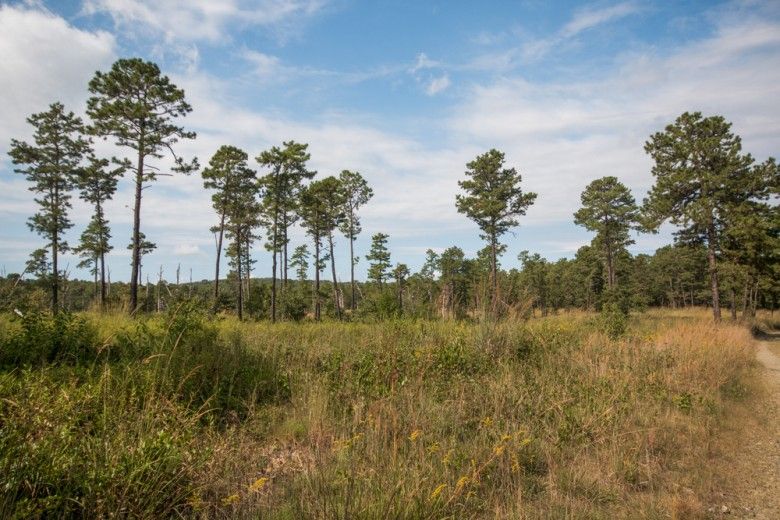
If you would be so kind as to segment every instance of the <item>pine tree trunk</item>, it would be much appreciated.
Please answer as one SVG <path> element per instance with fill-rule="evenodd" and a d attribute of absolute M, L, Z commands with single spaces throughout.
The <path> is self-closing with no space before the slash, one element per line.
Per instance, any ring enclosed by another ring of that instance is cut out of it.
<path fill-rule="evenodd" d="M 719 287 L 715 247 L 715 233 L 712 224 L 708 230 L 708 259 L 712 297 L 713 318 L 717 322 L 721 320 L 721 313 L 719 295 Z"/>
<path fill-rule="evenodd" d="M 731 288 L 730 289 L 730 311 L 732 320 L 735 321 L 737 320 L 736 297 L 736 293 L 733 287 Z"/>
<path fill-rule="evenodd" d="M 242 265 L 241 242 L 240 237 L 240 233 L 237 233 L 235 244 L 236 251 L 237 271 L 237 313 L 239 321 L 243 320 L 243 288 Z"/>
<path fill-rule="evenodd" d="M 278 210 L 275 210 L 274 214 L 273 233 L 272 247 L 273 251 L 272 264 L 272 277 L 271 300 L 271 319 L 272 323 L 276 323 L 276 305 L 277 289 L 276 284 L 277 262 L 278 240 Z"/>
<path fill-rule="evenodd" d="M 313 297 L 314 301 L 314 317 L 316 321 L 320 321 L 320 303 L 319 299 L 320 285 L 320 240 L 319 235 L 315 235 L 315 278 L 314 293 Z"/>
<path fill-rule="evenodd" d="M 219 233 L 217 243 L 217 250 L 215 266 L 214 302 L 211 312 L 216 313 L 219 301 L 219 283 L 220 265 L 224 231 L 225 213 L 224 210 L 221 215 Z"/>
<path fill-rule="evenodd" d="M 333 241 L 333 234 L 331 230 L 328 234 L 329 246 L 331 269 L 332 273 L 333 287 L 334 303 L 336 310 L 338 319 L 341 320 L 341 308 L 339 298 L 339 291 L 336 274 Z"/>
<path fill-rule="evenodd" d="M 286 291 L 288 284 L 288 228 L 287 219 L 285 215 L 284 229 L 283 248 L 283 287 Z"/>
<path fill-rule="evenodd" d="M 131 314 L 137 310 L 138 304 L 138 288 L 140 273 L 140 218 L 142 191 L 144 164 L 144 129 L 142 125 L 140 132 L 138 160 L 136 175 L 135 197 L 133 227 L 132 267 L 131 272 L 130 293 L 129 310 Z"/>
<path fill-rule="evenodd" d="M 103 235 L 104 224 L 103 219 L 103 210 L 101 204 L 97 203 L 97 210 L 101 224 L 100 241 L 100 251 L 99 255 L 100 269 L 100 304 L 101 310 L 105 310 L 107 294 L 105 271 L 105 238 Z"/>
<path fill-rule="evenodd" d="M 355 277 L 354 245 L 354 232 L 353 217 L 350 212 L 349 243 L 350 241 L 350 272 L 351 294 L 351 298 L 350 307 L 353 312 L 356 308 L 356 300 Z"/>
<path fill-rule="evenodd" d="M 756 314 L 758 299 L 758 290 L 759 292 L 758 283 L 757 279 L 754 283 L 753 289 L 751 293 L 751 297 L 750 314 L 751 318 L 755 318 Z"/>
<path fill-rule="evenodd" d="M 57 314 L 59 309 L 58 295 L 59 281 L 58 259 L 59 237 L 57 226 L 58 226 L 59 196 L 58 188 L 55 183 L 54 192 L 54 216 L 55 224 L 52 239 L 52 257 L 53 261 L 52 266 L 53 270 L 52 277 L 52 296 L 51 305 L 53 314 Z"/>
<path fill-rule="evenodd" d="M 245 259 L 244 263 L 245 279 L 246 282 L 244 300 L 246 301 L 250 301 L 251 291 L 251 267 L 249 230 L 248 229 L 246 238 L 245 249 Z"/>
<path fill-rule="evenodd" d="M 491 312 L 496 313 L 498 289 L 497 276 L 497 248 L 495 235 L 491 235 L 491 240 Z"/>

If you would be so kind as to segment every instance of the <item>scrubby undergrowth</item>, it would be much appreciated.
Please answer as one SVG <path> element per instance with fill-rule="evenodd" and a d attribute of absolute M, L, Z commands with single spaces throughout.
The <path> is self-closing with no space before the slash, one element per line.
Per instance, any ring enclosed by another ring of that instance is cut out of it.
<path fill-rule="evenodd" d="M 706 466 L 724 416 L 754 397 L 751 387 L 752 341 L 747 328 L 735 325 L 712 326 L 703 316 L 672 316 L 655 312 L 632 319 L 622 337 L 596 319 L 576 314 L 523 323 L 480 324 L 400 321 L 375 324 L 240 324 L 231 320 L 213 321 L 191 309 L 181 308 L 167 316 L 138 321 L 93 315 L 0 321 L 0 517 L 71 516 L 329 518 L 614 518 L 695 517 L 702 512 L 701 497 L 711 484 Z"/>

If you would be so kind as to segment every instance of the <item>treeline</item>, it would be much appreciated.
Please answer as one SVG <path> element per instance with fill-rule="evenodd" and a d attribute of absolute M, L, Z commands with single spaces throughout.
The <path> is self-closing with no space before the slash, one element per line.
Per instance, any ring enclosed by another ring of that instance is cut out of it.
<path fill-rule="evenodd" d="M 760 306 L 775 308 L 779 293 L 780 219 L 777 202 L 780 178 L 774 158 L 759 164 L 741 149 L 741 141 L 724 117 L 686 113 L 649 139 L 644 148 L 653 160 L 654 185 L 641 205 L 615 176 L 593 180 L 586 188 L 573 221 L 595 234 L 591 245 L 580 249 L 574 259 L 551 262 L 525 251 L 519 255 L 520 268 L 501 269 L 500 262 L 507 246 L 500 241 L 536 201 L 538 195 L 523 190 L 517 169 L 506 167 L 504 153 L 493 149 L 469 162 L 455 203 L 458 210 L 476 223 L 487 246 L 473 259 L 454 246 L 438 254 L 429 250 L 421 271 L 413 274 L 406 265 L 392 262 L 388 234 L 375 233 L 368 254 L 368 282 L 356 282 L 354 241 L 361 231 L 359 211 L 374 195 L 361 173 L 344 169 L 338 176 L 319 177 L 308 166 L 308 145 L 291 141 L 259 153 L 251 164 L 248 153 L 230 144 L 218 148 L 202 171 L 196 158 L 188 162 L 174 152 L 179 140 L 196 138 L 176 122 L 191 111 L 184 94 L 152 63 L 137 59 L 121 59 L 107 73 L 97 72 L 88 86 L 87 123 L 58 103 L 27 119 L 34 129 L 33 144 L 13 139 L 9 153 L 18 173 L 26 175 L 39 208 L 28 225 L 48 242 L 45 248 L 33 251 L 24 274 L 7 277 L 9 301 L 48 288 L 51 312 L 60 310 L 62 285 L 74 288 L 60 268 L 59 255 L 70 248 L 63 236 L 73 225 L 67 216 L 74 192 L 94 207 L 93 216 L 74 249 L 93 275 L 95 300 L 103 308 L 111 301 L 105 256 L 111 251 L 109 223 L 103 208 L 115 193 L 119 177 L 129 174 L 135 186 L 130 284 L 115 284 L 113 300 L 132 312 L 157 310 L 179 299 L 200 298 L 216 312 L 230 308 L 241 318 L 295 319 L 365 315 L 370 316 L 471 317 L 542 314 L 566 308 L 601 309 L 624 313 L 633 307 L 710 304 L 715 320 L 720 320 L 722 303 L 749 316 Z M 154 162 L 166 156 L 173 162 L 171 174 L 201 171 L 204 187 L 212 191 L 216 244 L 214 283 L 176 283 L 174 292 L 159 273 L 155 287 L 142 279 L 142 258 L 156 247 L 141 231 L 140 212 L 144 188 L 162 174 Z M 655 233 L 664 221 L 678 226 L 674 245 L 659 249 L 654 255 L 629 255 L 632 232 Z M 261 242 L 273 260 L 270 281 L 253 280 L 253 253 Z M 337 279 L 338 234 L 349 243 L 350 284 Z M 126 154 L 124 159 L 97 157 L 93 139 L 109 139 Z M 307 232 L 308 244 L 291 245 L 290 229 L 298 224 Z M 227 291 L 220 282 L 222 254 L 228 258 Z M 34 274 L 38 281 L 18 282 L 26 274 Z M 69 308 L 85 306 L 70 299 Z"/>

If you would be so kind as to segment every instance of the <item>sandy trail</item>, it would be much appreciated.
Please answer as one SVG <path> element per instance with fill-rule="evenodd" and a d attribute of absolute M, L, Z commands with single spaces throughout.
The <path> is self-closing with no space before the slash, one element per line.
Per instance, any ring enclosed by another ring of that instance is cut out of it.
<path fill-rule="evenodd" d="M 749 471 L 747 483 L 750 487 L 743 501 L 749 507 L 732 512 L 733 517 L 772 520 L 780 520 L 780 334 L 776 334 L 759 343 L 756 356 L 758 361 L 764 366 L 764 374 L 772 402 L 769 405 L 773 408 L 767 412 L 767 435 L 759 435 L 754 439 L 748 440 L 745 446 L 745 456 Z"/>

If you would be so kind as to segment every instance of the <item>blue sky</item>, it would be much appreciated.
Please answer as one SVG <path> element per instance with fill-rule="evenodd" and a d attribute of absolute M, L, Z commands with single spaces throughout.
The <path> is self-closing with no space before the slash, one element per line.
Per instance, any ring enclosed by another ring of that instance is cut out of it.
<path fill-rule="evenodd" d="M 641 148 L 647 137 L 687 109 L 725 115 L 756 159 L 777 156 L 780 131 L 780 4 L 771 1 L 683 2 L 552 2 L 533 0 L 511 2 L 306 0 L 189 0 L 67 0 L 0 3 L 0 257 L 0 264 L 7 272 L 20 272 L 29 253 L 42 242 L 23 224 L 35 208 L 23 177 L 13 173 L 7 154 L 10 139 L 30 136 L 24 118 L 58 99 L 75 112 L 84 112 L 87 83 L 96 70 L 105 70 L 118 57 L 139 56 L 156 61 L 186 93 L 195 111 L 182 122 L 199 135 L 178 150 L 205 163 L 220 144 L 236 144 L 252 155 L 289 139 L 310 143 L 311 166 L 324 176 L 348 169 L 361 171 L 377 192 L 363 212 L 364 231 L 356 250 L 365 255 L 372 232 L 388 232 L 393 258 L 418 268 L 428 247 L 438 251 L 456 244 L 472 255 L 482 247 L 475 225 L 454 210 L 454 199 L 467 162 L 493 146 L 505 151 L 508 163 L 520 171 L 527 189 L 538 193 L 537 203 L 505 242 L 509 247 L 502 265 L 517 266 L 516 254 L 525 248 L 553 259 L 571 255 L 592 236 L 571 222 L 584 186 L 603 175 L 617 175 L 640 201 L 651 184 L 650 162 Z M 162 268 L 171 277 L 178 263 L 198 279 L 211 276 L 215 242 L 208 230 L 216 221 L 199 175 L 162 178 L 145 192 L 141 229 L 160 247 L 144 261 L 148 273 Z M 114 281 L 128 277 L 132 193 L 127 178 L 109 209 L 116 249 L 109 260 Z M 649 252 L 671 240 L 668 229 L 656 236 L 638 236 L 632 252 Z M 89 209 L 78 201 L 73 211 L 72 245 L 89 217 Z M 259 276 L 270 273 L 269 256 L 259 243 L 255 251 Z M 337 241 L 340 277 L 348 277 L 346 240 Z M 74 276 L 81 276 L 74 257 L 65 257 Z M 108 156 L 121 153 L 108 143 L 99 149 Z M 307 240 L 300 231 L 294 232 L 293 246 Z M 362 259 L 357 269 L 362 278 L 367 263 Z"/>

